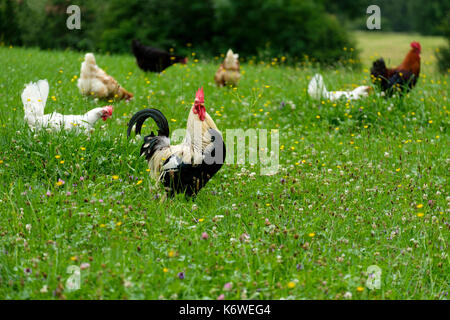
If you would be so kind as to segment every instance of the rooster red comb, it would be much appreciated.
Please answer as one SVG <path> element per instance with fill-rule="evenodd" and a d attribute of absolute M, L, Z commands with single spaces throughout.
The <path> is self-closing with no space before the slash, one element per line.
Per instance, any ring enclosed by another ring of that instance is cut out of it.
<path fill-rule="evenodd" d="M 109 116 L 112 116 L 113 112 L 113 106 L 109 105 L 110 106 L 106 106 L 105 108 Z"/>
<path fill-rule="evenodd" d="M 419 42 L 417 42 L 413 41 L 415 42 L 411 42 L 411 44 L 410 44 L 412 48 L 417 49 L 420 54 L 421 50 L 421 46 Z"/>
<path fill-rule="evenodd" d="M 195 99 L 195 104 L 204 104 L 204 94 L 203 87 L 202 87 L 197 91 Z"/>

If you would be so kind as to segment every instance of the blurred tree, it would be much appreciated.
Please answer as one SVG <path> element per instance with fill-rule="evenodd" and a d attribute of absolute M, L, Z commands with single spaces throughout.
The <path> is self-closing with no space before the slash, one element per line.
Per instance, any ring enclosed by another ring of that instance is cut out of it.
<path fill-rule="evenodd" d="M 323 62 L 334 62 L 344 58 L 347 54 L 341 48 L 346 47 L 352 47 L 353 44 L 344 28 L 339 23 L 336 18 L 327 14 L 320 2 L 305 0 L 269 0 L 265 1 L 251 0 L 242 1 L 236 0 L 220 1 L 215 1 L 216 13 L 214 26 L 215 30 L 213 42 L 216 48 L 222 52 L 231 47 L 243 55 L 254 55 L 259 53 L 260 57 L 265 58 L 284 55 L 292 58 L 309 56 Z"/>
<path fill-rule="evenodd" d="M 18 26 L 16 22 L 17 18 L 16 8 L 17 4 L 15 1 L 7 0 L 0 0 L 0 41 L 4 42 L 8 44 L 21 45 L 20 36 L 20 31 Z"/>
<path fill-rule="evenodd" d="M 450 73 L 450 24 L 449 20 L 447 20 L 443 27 L 447 40 L 447 45 L 437 49 L 436 55 L 438 62 L 438 67 L 440 72 L 445 73 Z"/>
<path fill-rule="evenodd" d="M 167 49 L 171 47 L 183 47 L 189 42 L 196 47 L 205 47 L 212 37 L 212 26 L 214 11 L 211 1 L 207 0 L 168 0 L 164 1 L 154 0 L 141 1 L 137 0 L 129 0 L 125 7 L 122 0 L 111 0 L 105 8 L 106 14 L 100 15 L 103 31 L 99 40 L 99 49 L 120 52 L 129 52 L 131 39 L 138 38 L 147 44 Z"/>

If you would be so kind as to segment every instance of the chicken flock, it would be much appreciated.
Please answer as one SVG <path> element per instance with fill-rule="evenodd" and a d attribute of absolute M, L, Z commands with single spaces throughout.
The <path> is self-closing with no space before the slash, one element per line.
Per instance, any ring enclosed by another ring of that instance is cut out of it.
<path fill-rule="evenodd" d="M 206 110 L 204 90 L 200 88 L 197 92 L 188 116 L 185 136 L 181 144 L 171 145 L 168 121 L 160 110 L 152 108 L 142 110 L 133 115 L 128 124 L 127 133 L 128 138 L 133 130 L 140 136 L 145 121 L 150 117 L 158 126 L 157 135 L 153 131 L 143 139 L 140 155 L 145 156 L 151 176 L 157 183 L 162 185 L 169 196 L 182 192 L 187 196 L 195 196 L 220 169 L 225 161 L 226 149 L 222 134 Z M 32 131 L 45 129 L 49 131 L 74 130 L 88 134 L 92 133 L 98 120 L 106 121 L 113 116 L 113 105 L 93 108 L 82 115 L 64 115 L 56 112 L 45 114 L 44 112 L 50 88 L 47 80 L 27 83 L 21 95 L 24 111 L 24 119 Z M 401 96 L 415 86 L 419 78 L 421 46 L 418 42 L 411 42 L 411 49 L 398 67 L 388 69 L 383 58 L 374 61 L 371 70 L 371 82 L 381 90 L 380 95 L 388 97 L 397 93 Z M 134 95 L 119 84 L 116 80 L 97 65 L 95 57 L 92 53 L 87 53 L 81 65 L 80 76 L 77 83 L 78 89 L 83 96 L 94 98 L 96 103 L 100 100 L 132 100 Z M 187 64 L 188 58 L 144 45 L 137 40 L 132 40 L 131 49 L 135 57 L 137 66 L 144 71 L 160 73 L 176 63 Z M 344 100 L 344 101 L 362 99 L 375 92 L 373 86 L 360 86 L 351 91 L 328 91 L 320 74 L 315 74 L 308 85 L 308 93 L 312 99 L 327 99 L 331 101 Z M 241 77 L 238 54 L 229 49 L 213 78 L 218 87 L 237 86 Z"/>

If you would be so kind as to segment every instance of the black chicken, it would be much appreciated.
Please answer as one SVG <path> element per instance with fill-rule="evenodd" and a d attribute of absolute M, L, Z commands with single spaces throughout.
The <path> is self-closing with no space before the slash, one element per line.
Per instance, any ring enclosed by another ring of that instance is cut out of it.
<path fill-rule="evenodd" d="M 177 63 L 187 64 L 187 58 L 185 57 L 174 55 L 160 49 L 146 46 L 141 44 L 138 40 L 132 40 L 132 50 L 137 62 L 138 66 L 144 71 L 158 72 L 159 73 L 172 65 Z"/>

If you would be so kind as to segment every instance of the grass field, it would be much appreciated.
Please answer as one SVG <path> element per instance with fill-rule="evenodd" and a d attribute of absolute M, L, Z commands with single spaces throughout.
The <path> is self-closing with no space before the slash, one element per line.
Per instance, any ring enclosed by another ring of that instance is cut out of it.
<path fill-rule="evenodd" d="M 430 54 L 441 39 L 432 39 L 423 43 L 425 69 L 415 89 L 404 98 L 383 99 L 374 95 L 361 101 L 333 103 L 308 99 L 306 88 L 310 78 L 317 70 L 273 65 L 242 65 L 243 77 L 237 90 L 216 88 L 212 80 L 218 63 L 191 60 L 187 66 L 174 66 L 161 76 L 140 72 L 131 56 L 97 56 L 97 62 L 136 96 L 130 103 L 114 102 L 115 112 L 109 121 L 98 123 L 91 137 L 72 133 L 32 133 L 24 123 L 20 95 L 25 83 L 48 78 L 51 93 L 45 112 L 82 113 L 96 106 L 95 102 L 79 94 L 74 77 L 79 75 L 83 53 L 0 47 L 0 57 L 3 67 L 0 80 L 0 298 L 5 299 L 296 299 L 448 299 L 449 282 L 448 165 L 449 159 L 448 76 L 438 75 Z M 146 106 L 161 109 L 170 121 L 171 129 L 183 128 L 197 88 L 204 85 L 206 108 L 222 131 L 233 128 L 260 128 L 280 130 L 280 167 L 277 175 L 261 176 L 259 164 L 226 164 L 195 199 L 185 200 L 182 195 L 162 202 L 149 177 L 144 159 L 139 157 L 140 141 L 126 140 L 126 125 L 132 114 Z M 389 57 L 402 38 L 401 48 L 395 49 L 395 62 L 409 50 L 410 35 L 388 35 L 382 40 L 364 42 L 364 66 L 360 72 L 347 69 L 322 70 L 328 89 L 348 89 L 368 81 L 369 57 L 374 51 Z M 72 265 L 81 267 L 81 288 L 71 292 L 65 286 Z M 372 290 L 367 287 L 368 269 L 372 264 L 381 268 L 381 288 Z M 383 40 L 383 51 L 375 46 Z"/>

